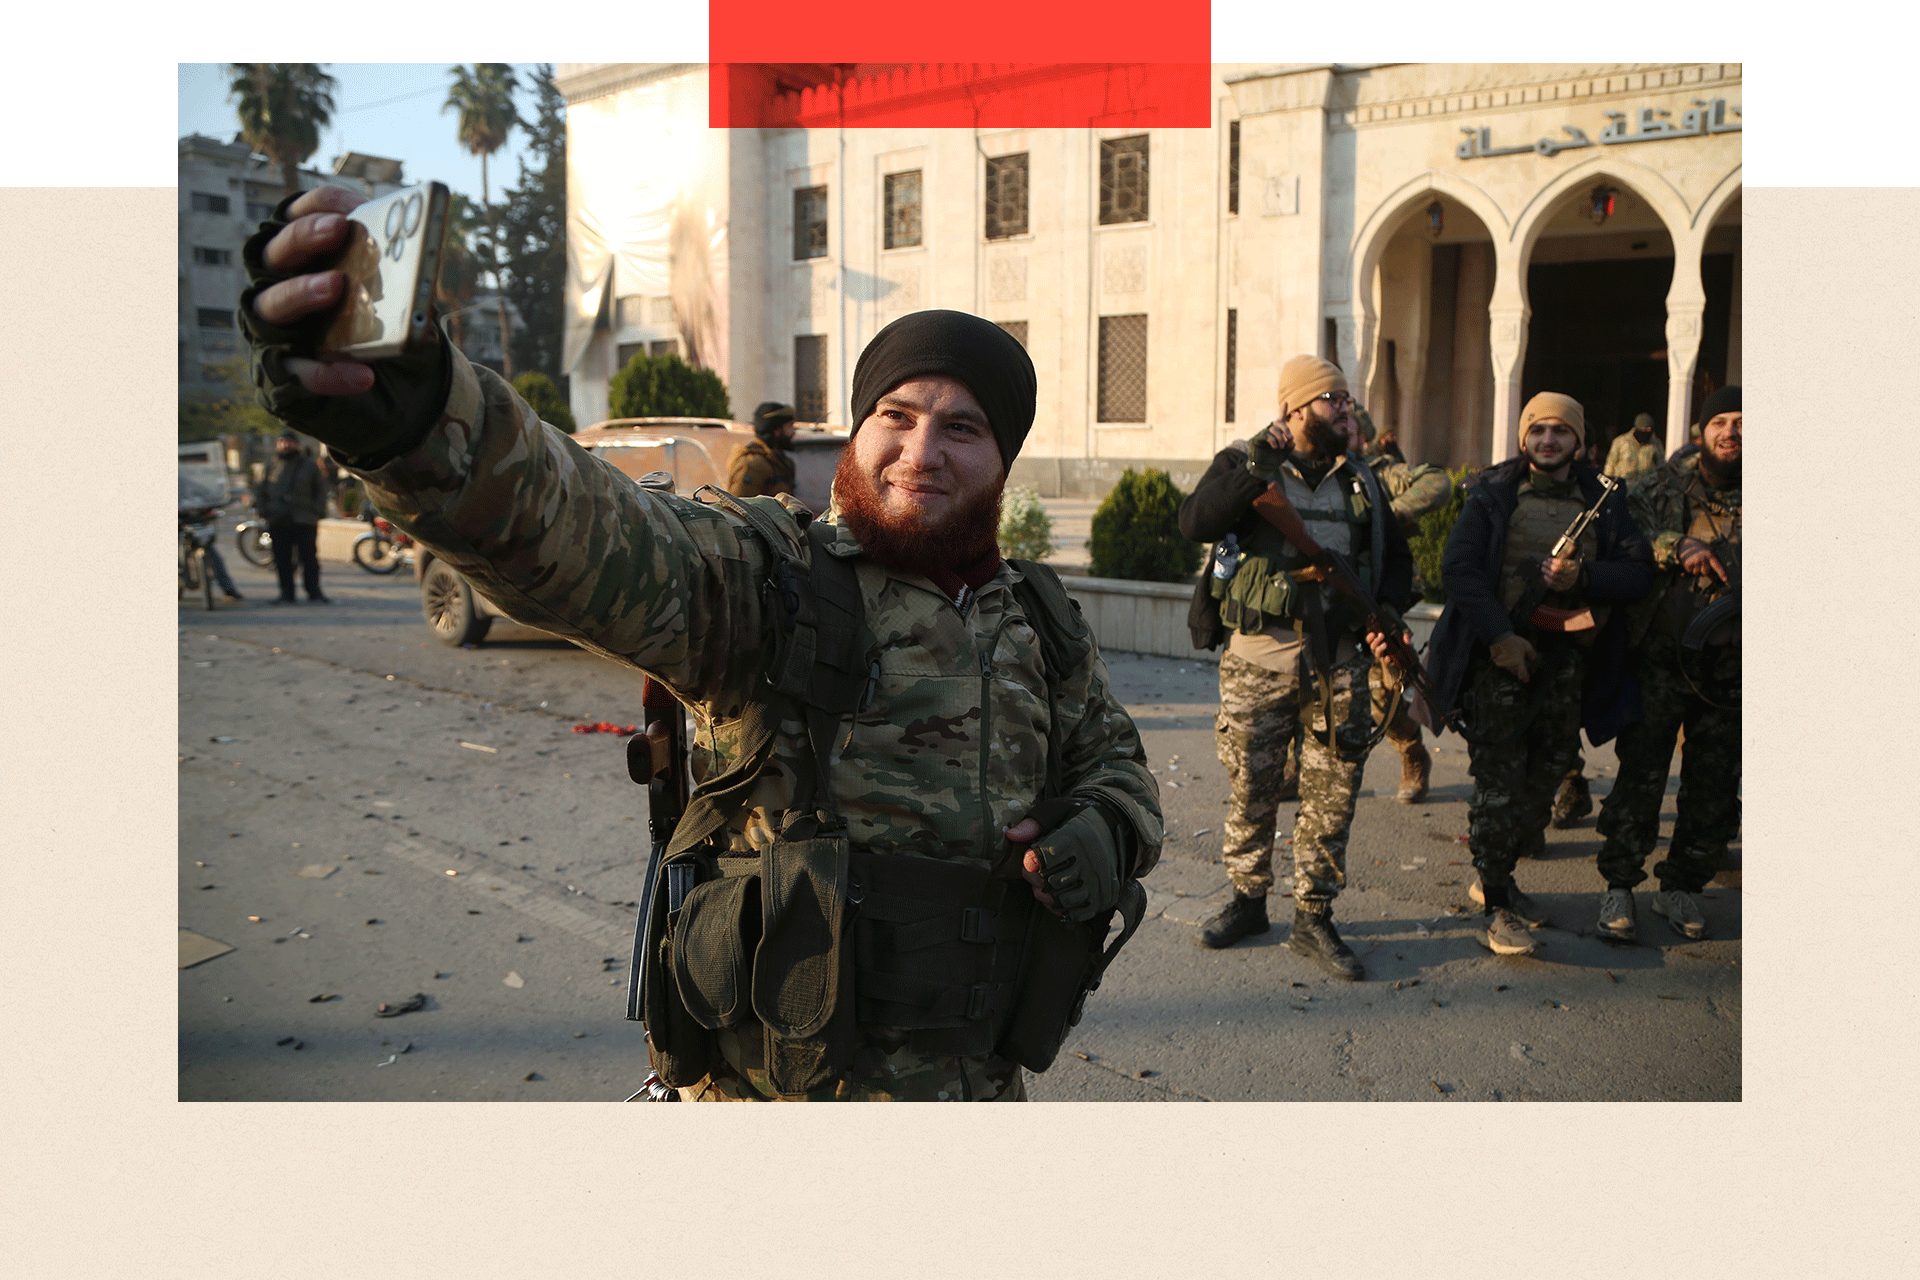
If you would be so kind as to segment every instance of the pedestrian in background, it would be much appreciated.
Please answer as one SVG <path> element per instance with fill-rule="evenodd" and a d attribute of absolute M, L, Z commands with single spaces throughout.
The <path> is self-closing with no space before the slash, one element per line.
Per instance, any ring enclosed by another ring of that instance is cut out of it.
<path fill-rule="evenodd" d="M 310 602 L 330 603 L 321 590 L 317 545 L 318 521 L 326 514 L 328 486 L 320 465 L 303 451 L 298 435 L 290 431 L 282 433 L 276 441 L 275 457 L 254 490 L 253 507 L 268 524 L 280 592 L 274 604 L 296 603 L 294 560 L 298 557 L 302 582 Z"/>
<path fill-rule="evenodd" d="M 795 436 L 794 411 L 791 406 L 777 402 L 764 402 L 755 409 L 753 424 L 756 439 L 735 446 L 729 458 L 727 490 L 739 497 L 770 496 L 795 492 L 796 463 L 788 449 Z"/>
<path fill-rule="evenodd" d="M 1636 414 L 1631 431 L 1615 437 L 1609 450 L 1604 468 L 1605 473 L 1626 482 L 1659 466 L 1663 447 L 1653 434 L 1654 422 L 1650 414 L 1643 412 Z"/>
<path fill-rule="evenodd" d="M 1729 385 L 1708 398 L 1700 452 L 1641 477 L 1628 493 L 1629 510 L 1650 541 L 1658 576 L 1653 591 L 1631 611 L 1635 668 L 1641 689 L 1642 717 L 1619 736 L 1619 777 L 1603 805 L 1598 827 L 1605 840 L 1596 864 L 1606 883 L 1597 925 L 1601 937 L 1628 943 L 1637 939 L 1632 889 L 1647 878 L 1642 866 L 1654 848 L 1677 735 L 1685 732 L 1676 818 L 1665 859 L 1653 868 L 1660 885 L 1651 907 L 1685 939 L 1705 938 L 1709 927 L 1695 899 L 1717 872 L 1740 825 L 1741 745 L 1741 645 L 1737 604 L 1729 620 L 1697 629 L 1694 622 L 1709 605 L 1738 593 L 1741 532 L 1742 389 Z"/>
<path fill-rule="evenodd" d="M 1643 598 L 1652 582 L 1651 553 L 1619 494 L 1610 494 L 1579 538 L 1577 559 L 1553 558 L 1552 549 L 1580 513 L 1598 502 L 1603 492 L 1598 472 L 1577 457 L 1585 426 L 1582 406 L 1570 396 L 1542 391 L 1523 407 L 1518 432 L 1519 456 L 1491 467 L 1469 483 L 1465 505 L 1445 548 L 1442 572 L 1448 603 L 1432 634 L 1429 667 L 1441 716 L 1457 701 L 1466 722 L 1474 791 L 1469 803 L 1469 847 L 1479 879 L 1472 892 L 1488 917 L 1486 944 L 1501 956 L 1531 953 L 1537 945 L 1529 929 L 1548 923 L 1545 913 L 1513 883 L 1517 859 L 1542 850 L 1554 790 L 1576 756 L 1582 723 L 1595 744 L 1610 739 L 1620 726 L 1607 717 L 1620 713 L 1626 666 L 1624 620 L 1607 609 Z M 1593 614 L 1586 629 L 1557 631 L 1533 622 L 1532 586 L 1546 586 L 1545 605 Z"/>

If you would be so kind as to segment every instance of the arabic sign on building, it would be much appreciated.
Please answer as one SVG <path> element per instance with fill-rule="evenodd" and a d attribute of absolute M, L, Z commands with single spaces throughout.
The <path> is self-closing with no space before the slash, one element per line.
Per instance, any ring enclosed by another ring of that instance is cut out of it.
<path fill-rule="evenodd" d="M 1730 107 L 1724 97 L 1710 100 L 1692 99 L 1695 108 L 1684 112 L 1680 123 L 1655 117 L 1671 117 L 1666 109 L 1642 108 L 1637 112 L 1636 127 L 1630 129 L 1626 111 L 1605 111 L 1611 122 L 1594 140 L 1581 129 L 1571 125 L 1561 126 L 1567 140 L 1543 137 L 1531 143 L 1496 148 L 1490 145 L 1490 127 L 1461 127 L 1467 138 L 1456 146 L 1455 155 L 1462 160 L 1528 153 L 1551 157 L 1562 151 L 1589 147 L 1706 136 L 1741 131 L 1741 122 L 1727 120 L 1728 115 L 1741 116 L 1739 105 Z"/>

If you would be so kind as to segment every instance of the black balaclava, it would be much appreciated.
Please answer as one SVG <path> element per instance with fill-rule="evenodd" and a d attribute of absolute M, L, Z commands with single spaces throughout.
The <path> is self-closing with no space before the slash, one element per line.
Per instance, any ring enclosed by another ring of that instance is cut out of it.
<path fill-rule="evenodd" d="M 965 385 L 983 408 L 1007 472 L 1031 428 L 1036 407 L 1037 379 L 1031 359 L 1019 342 L 997 324 L 966 313 L 949 310 L 930 310 L 907 314 L 882 328 L 864 349 L 857 362 L 851 389 L 852 428 L 855 433 L 883 395 L 913 377 L 932 375 L 951 376 Z"/>
<path fill-rule="evenodd" d="M 768 401 L 760 404 L 754 411 L 752 425 L 755 435 L 762 441 L 771 442 L 783 426 L 794 421 L 796 416 L 794 409 L 789 405 L 779 402 Z"/>

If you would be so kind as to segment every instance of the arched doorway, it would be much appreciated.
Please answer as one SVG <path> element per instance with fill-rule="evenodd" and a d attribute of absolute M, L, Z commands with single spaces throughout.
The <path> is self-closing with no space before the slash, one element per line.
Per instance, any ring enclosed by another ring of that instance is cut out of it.
<path fill-rule="evenodd" d="M 1526 280 L 1530 317 L 1521 389 L 1522 400 L 1547 389 L 1574 396 L 1585 408 L 1588 447 L 1603 461 L 1612 438 L 1631 428 L 1636 415 L 1645 412 L 1661 431 L 1668 405 L 1667 299 L 1674 277 L 1675 247 L 1663 218 L 1636 189 L 1610 175 L 1596 174 L 1592 180 L 1562 194 L 1545 216 L 1527 260 Z"/>
<path fill-rule="evenodd" d="M 1489 307 L 1496 281 L 1496 252 L 1490 229 L 1470 207 L 1437 189 L 1409 206 L 1380 250 L 1374 286 L 1378 328 L 1363 395 L 1378 428 L 1395 431 L 1408 460 L 1452 467 L 1485 461 L 1494 399 L 1494 374 L 1489 345 Z"/>

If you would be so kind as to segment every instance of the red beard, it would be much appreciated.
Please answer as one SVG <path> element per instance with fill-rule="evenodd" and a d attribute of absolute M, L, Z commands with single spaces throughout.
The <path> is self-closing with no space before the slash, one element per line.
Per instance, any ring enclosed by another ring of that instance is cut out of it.
<path fill-rule="evenodd" d="M 928 524 L 893 519 L 886 511 L 874 482 L 857 464 L 851 444 L 842 452 L 834 482 L 834 497 L 841 519 L 858 540 L 865 556 L 888 568 L 924 574 L 933 569 L 956 570 L 972 566 L 997 550 L 997 534 L 1004 477 L 964 502 L 943 520 Z"/>

